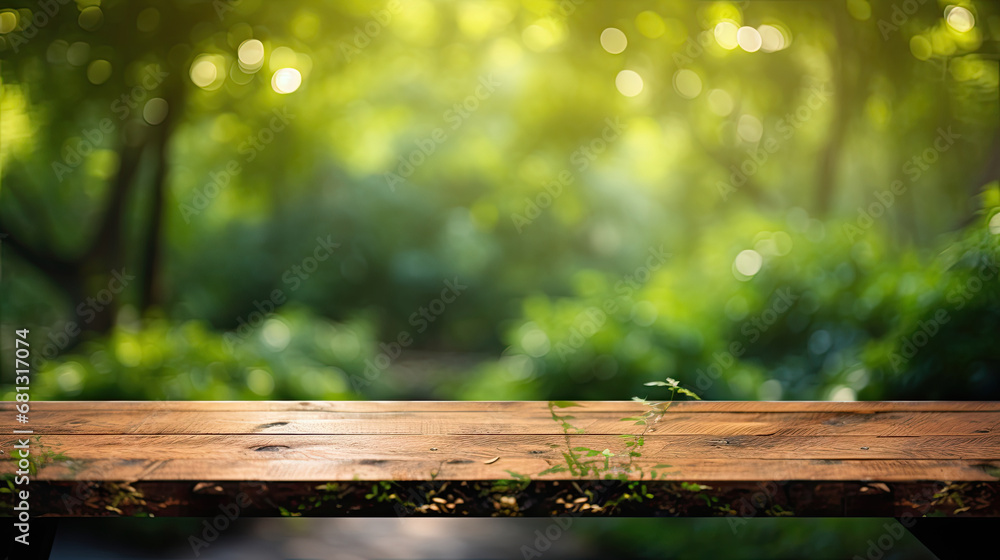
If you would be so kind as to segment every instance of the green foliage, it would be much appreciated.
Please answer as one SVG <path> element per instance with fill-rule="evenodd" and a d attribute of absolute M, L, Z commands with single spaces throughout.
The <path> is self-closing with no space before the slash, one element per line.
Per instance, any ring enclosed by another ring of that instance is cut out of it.
<path fill-rule="evenodd" d="M 108 337 L 85 342 L 57 361 L 45 364 L 32 383 L 33 397 L 41 399 L 72 399 L 85 400 L 124 399 L 171 400 L 343 399 L 355 397 L 349 376 L 360 374 L 365 366 L 363 360 L 375 343 L 370 337 L 370 329 L 362 322 L 340 324 L 321 319 L 303 308 L 286 307 L 241 341 L 231 342 L 234 333 L 218 333 L 197 320 L 177 324 L 161 319 L 119 325 Z"/>
<path fill-rule="evenodd" d="M 646 413 L 624 421 L 646 426 L 667 409 L 642 392 L 663 387 L 674 397 L 722 399 L 1000 399 L 1000 361 L 991 334 L 1000 331 L 1000 285 L 997 281 L 1000 187 L 995 178 L 998 69 L 987 47 L 1000 36 L 998 2 L 954 1 L 976 17 L 968 31 L 949 24 L 941 2 L 923 2 L 899 25 L 890 2 L 517 2 L 407 2 L 359 49 L 355 37 L 383 7 L 349 3 L 106 0 L 65 4 L 36 30 L 27 29 L 39 2 L 16 0 L 0 10 L 0 228 L 3 234 L 3 330 L 31 327 L 32 355 L 48 357 L 32 375 L 32 399 L 628 399 L 651 404 Z M 642 436 L 627 436 L 620 451 L 567 446 L 564 463 L 545 471 L 609 475 L 612 462 L 641 458 Z M 772 52 L 727 48 L 714 39 L 719 22 L 778 29 L 784 48 Z M 757 536 L 794 556 L 844 548 L 836 539 L 780 538 L 762 528 Z M 106 289 L 115 269 L 138 277 L 113 298 L 108 325 L 89 314 L 87 301 Z M 448 137 L 399 183 L 386 180 L 439 127 Z M 288 300 L 235 344 L 232 337 L 275 289 Z M 474 94 L 483 78 L 499 85 L 453 128 L 447 112 Z M 431 321 L 420 316 L 440 294 L 446 278 L 470 286 Z M 314 252 L 319 237 L 340 245 L 306 277 L 285 276 Z M 299 70 L 303 83 L 295 93 L 280 95 L 271 84 L 278 66 Z M 251 38 L 262 42 L 265 56 L 258 71 L 238 61 L 239 46 Z M 621 55 L 602 49 L 600 34 L 613 25 L 629 39 Z M 622 69 L 642 76 L 643 92 L 627 98 L 615 86 Z M 552 401 L 552 419 L 573 435 L 572 401 Z M 167 74 L 124 108 L 116 103 L 158 68 Z M 248 149 L 279 113 L 291 120 L 265 145 Z M 713 553 L 720 538 L 693 546 L 685 530 L 668 545 Z M 213 83 L 197 85 L 192 74 L 198 61 L 212 60 Z M 958 135 L 955 144 L 926 156 L 943 129 Z M 168 121 L 152 125 L 157 103 L 166 103 Z M 85 138 L 94 145 L 77 159 L 70 156 Z M 0 377 L 13 380 L 12 361 L 2 361 Z M 118 206 L 111 197 L 119 183 L 128 187 Z M 231 161 L 241 170 L 215 181 Z M 642 543 L 651 530 L 637 531 L 628 542 Z M 390 352 L 402 333 L 413 343 Z M 511 472 L 513 486 L 530 479 Z M 736 266 L 752 250 L 749 268 Z M 654 555 L 672 554 L 657 542 Z"/>
<path fill-rule="evenodd" d="M 491 4 L 407 3 L 356 53 L 355 32 L 373 21 L 370 8 L 302 3 L 191 3 L 101 2 L 99 27 L 81 25 L 79 5 L 60 10 L 23 43 L 34 2 L 6 11 L 0 47 L 4 126 L 0 157 L 0 228 L 4 233 L 4 326 L 31 326 L 34 341 L 57 355 L 41 374 L 37 398 L 412 398 L 477 399 L 628 398 L 649 378 L 684 377 L 698 393 L 712 399 L 951 398 L 999 395 L 997 359 L 989 337 L 965 335 L 996 330 L 996 281 L 973 291 L 968 284 L 996 250 L 995 220 L 1000 188 L 989 173 L 997 112 L 997 68 L 978 51 L 996 31 L 996 2 L 963 2 L 976 17 L 972 30 L 955 30 L 935 2 L 923 3 L 901 28 L 885 31 L 891 9 L 863 3 L 575 3 L 496 1 Z M 277 288 L 288 300 L 271 319 L 291 330 L 291 346 L 276 352 L 256 335 L 232 352 L 223 342 Z M 718 22 L 774 25 L 786 48 L 748 53 L 712 42 Z M 120 268 L 139 277 L 114 297 L 112 325 L 101 326 L 80 310 Z M 405 180 L 390 185 L 387 178 L 437 126 L 448 136 Z M 414 341 L 369 384 L 364 364 L 404 332 Z M 470 288 L 431 322 L 418 316 L 454 277 Z M 896 358 L 941 308 L 950 319 L 913 358 Z M 340 245 L 306 277 L 285 276 L 314 251 L 318 237 Z M 499 84 L 456 124 L 448 114 L 486 79 Z M 279 65 L 297 69 L 303 81 L 297 92 L 281 96 L 271 82 Z M 117 216 L 106 213 L 118 177 L 134 163 L 137 170 Z M 237 63 L 239 46 L 250 39 L 261 41 L 266 57 L 258 71 Z M 625 68 L 642 75 L 645 89 L 633 99 L 618 92 L 615 77 Z M 614 56 L 600 46 L 600 35 L 613 25 L 629 38 L 626 52 Z M 125 108 L 115 103 L 157 68 L 167 73 Z M 266 145 L 248 148 L 278 113 L 291 119 Z M 169 126 L 152 125 L 146 105 L 156 99 L 168 103 Z M 760 271 L 745 276 L 734 264 L 745 250 L 760 255 Z M 218 83 L 197 85 L 192 72 L 204 60 L 213 65 Z M 764 329 L 754 323 L 780 305 L 782 293 L 795 302 Z M 162 175 L 165 205 L 154 217 L 152 188 Z M 96 144 L 77 161 L 67 155 L 87 136 Z M 97 235 L 103 225 L 120 223 L 118 243 Z M 241 167 L 220 186 L 212 182 L 231 160 Z M 958 139 L 928 157 L 943 129 Z M 58 343 L 71 323 L 84 332 L 70 345 Z M 700 85 L 693 99 L 678 84 L 694 75 Z M 554 195 L 544 189 L 565 171 L 571 177 Z M 757 170 L 742 180 L 732 178 L 749 160 Z M 144 258 L 153 255 L 155 278 L 143 277 Z M 414 377 L 404 366 L 430 356 Z M 757 164 L 770 139 L 779 147 Z M 98 137 L 91 132 L 107 120 L 112 128 Z M 580 151 L 600 137 L 602 150 Z"/>

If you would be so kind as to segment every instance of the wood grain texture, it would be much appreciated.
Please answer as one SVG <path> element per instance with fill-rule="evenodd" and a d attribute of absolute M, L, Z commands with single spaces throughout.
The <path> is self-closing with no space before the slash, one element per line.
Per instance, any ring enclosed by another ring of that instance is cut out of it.
<path fill-rule="evenodd" d="M 1000 403 L 988 402 L 799 402 L 676 402 L 654 423 L 644 427 L 621 418 L 636 416 L 649 409 L 635 402 L 581 402 L 554 410 L 572 424 L 574 432 L 567 436 L 546 402 L 272 402 L 157 402 L 32 402 L 30 426 L 0 424 L 0 450 L 9 458 L 20 436 L 9 436 L 11 430 L 28 427 L 33 430 L 32 450 L 40 466 L 36 479 L 56 481 L 219 480 L 239 481 L 426 480 L 499 480 L 518 474 L 540 479 L 571 479 L 571 472 L 538 473 L 566 464 L 566 453 L 585 448 L 612 452 L 605 468 L 576 478 L 597 478 L 625 473 L 632 480 L 648 475 L 655 465 L 670 464 L 658 473 L 663 480 L 759 481 L 772 480 L 998 481 L 1000 455 Z M 644 433 L 642 447 L 628 447 L 628 436 Z M 0 419 L 10 421 L 13 403 L 2 403 Z M 13 473 L 13 463 L 2 462 L 0 472 Z"/>
<path fill-rule="evenodd" d="M 511 478 L 510 470 L 519 474 L 540 473 L 553 464 L 544 458 L 522 457 L 515 462 L 502 459 L 492 466 L 478 461 L 418 459 L 328 459 L 324 460 L 256 459 L 243 460 L 209 459 L 195 461 L 180 459 L 88 459 L 54 463 L 45 468 L 40 481 L 185 481 L 192 485 L 196 481 L 314 481 L 429 481 L 432 477 L 436 481 L 491 481 Z M 658 481 L 753 482 L 797 480 L 822 481 L 868 481 L 891 482 L 933 481 L 959 482 L 998 481 L 997 477 L 987 474 L 1000 470 L 1000 460 L 763 460 L 736 462 L 731 460 L 677 458 L 658 470 Z M 532 480 L 567 480 L 565 472 L 533 476 Z M 648 472 L 655 463 L 642 461 Z"/>
<path fill-rule="evenodd" d="M 271 458 L 280 459 L 329 460 L 355 459 L 415 461 L 425 459 L 444 461 L 462 460 L 483 461 L 498 456 L 516 460 L 527 457 L 550 459 L 553 463 L 561 461 L 567 448 L 609 449 L 617 455 L 626 454 L 625 439 L 610 435 L 412 435 L 213 435 L 58 435 L 40 436 L 46 449 L 73 459 L 112 457 L 123 459 L 177 459 L 197 461 L 213 458 L 228 458 L 234 461 Z M 831 437 L 771 436 L 646 435 L 642 451 L 644 459 L 655 461 L 683 458 L 748 460 L 753 459 L 811 460 L 936 459 L 1000 460 L 1000 435 L 974 436 L 928 436 L 906 437 L 848 436 Z M 5 453 L 12 451 L 16 438 L 7 437 L 0 444 Z"/>
<path fill-rule="evenodd" d="M 362 435 L 561 434 L 562 430 L 547 411 L 529 411 L 515 414 L 495 412 L 472 414 L 465 412 L 404 411 L 371 413 L 332 411 L 264 411 L 250 410 L 237 414 L 232 411 L 133 410 L 119 412 L 81 415 L 79 410 L 36 411 L 31 423 L 37 433 L 76 435 L 125 434 L 139 435 L 203 434 L 210 429 L 212 434 Z M 785 435 L 808 436 L 863 435 L 885 436 L 972 435 L 995 433 L 1000 429 L 1000 412 L 878 412 L 867 414 L 836 412 L 807 413 L 803 412 L 697 412 L 672 410 L 646 432 L 661 435 Z M 596 411 L 573 415 L 572 424 L 590 434 L 640 434 L 647 427 L 621 421 L 625 414 L 638 414 L 639 410 L 626 412 Z"/>

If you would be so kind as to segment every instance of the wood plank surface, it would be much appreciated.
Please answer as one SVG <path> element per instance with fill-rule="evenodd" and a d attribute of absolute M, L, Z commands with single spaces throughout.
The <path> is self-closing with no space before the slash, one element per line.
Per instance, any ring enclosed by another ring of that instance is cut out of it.
<path fill-rule="evenodd" d="M 618 454 L 627 453 L 626 440 L 612 435 L 441 435 L 213 435 L 59 435 L 41 436 L 45 448 L 73 459 L 108 457 L 151 460 L 229 458 L 235 461 L 268 458 L 323 460 L 355 459 L 374 460 L 386 459 L 415 460 L 423 459 L 484 461 L 497 456 L 517 459 L 532 456 L 560 461 L 567 448 L 609 449 Z M 1000 460 L 1000 435 L 976 436 L 929 436 L 907 437 L 847 436 L 832 437 L 766 436 L 646 435 L 642 453 L 644 458 L 655 461 L 686 457 L 728 459 L 820 459 L 824 460 L 871 459 L 933 459 Z M 12 451 L 17 438 L 7 436 L 0 445 L 6 454 Z"/>
<path fill-rule="evenodd" d="M 28 426 L 11 424 L 13 403 L 0 403 L 9 412 L 0 416 L 0 451 L 9 458 L 20 436 L 10 436 L 12 429 L 33 429 L 32 448 L 40 467 L 37 480 L 273 480 L 275 476 L 283 480 L 497 480 L 519 475 L 553 479 L 574 478 L 568 471 L 538 474 L 567 463 L 565 452 L 581 455 L 580 449 L 609 450 L 608 469 L 582 475 L 591 478 L 626 473 L 631 479 L 646 475 L 637 470 L 670 463 L 669 480 L 941 480 L 996 481 L 1000 457 L 1000 402 L 676 402 L 655 422 L 645 426 L 621 419 L 650 410 L 638 402 L 583 402 L 551 409 L 547 402 L 400 402 L 252 401 L 246 402 L 104 401 L 100 402 L 33 402 Z M 553 410 L 572 425 L 571 436 L 552 417 Z M 642 447 L 627 447 L 630 437 L 643 434 Z M 2 462 L 0 472 L 12 472 L 13 463 Z"/>
<path fill-rule="evenodd" d="M 196 410 L 187 412 L 126 410 L 118 413 L 81 415 L 77 410 L 36 411 L 30 424 L 37 433 L 93 435 L 105 434 L 163 435 L 174 434 L 204 434 L 208 428 L 215 434 L 326 434 L 330 435 L 365 434 L 375 435 L 464 434 L 560 434 L 563 430 L 547 411 L 516 414 L 489 412 L 474 416 L 464 412 L 402 412 L 368 413 L 334 411 L 318 412 L 297 410 L 276 412 L 248 411 L 241 413 Z M 935 413 L 931 412 L 878 412 L 870 414 L 856 414 L 839 412 L 803 413 L 752 412 L 748 413 L 671 411 L 646 431 L 662 435 L 794 435 L 803 436 L 866 435 L 889 436 L 944 435 L 970 435 L 996 433 L 1000 426 L 1000 413 L 982 412 Z M 573 419 L 573 425 L 589 434 L 641 434 L 647 427 L 621 421 L 625 412 L 589 411 Z"/>
<path fill-rule="evenodd" d="M 518 457 L 516 462 L 510 458 L 488 465 L 481 461 L 396 458 L 385 459 L 320 459 L 308 460 L 280 459 L 206 459 L 194 461 L 187 459 L 140 459 L 98 458 L 54 463 L 44 469 L 43 481 L 186 481 L 190 486 L 200 481 L 384 481 L 493 481 L 513 478 L 511 473 L 531 475 L 533 480 L 566 480 L 566 473 L 538 474 L 552 466 L 551 460 L 535 457 Z M 770 460 L 738 461 L 719 459 L 672 458 L 666 467 L 651 469 L 657 464 L 650 461 L 638 461 L 647 473 L 657 469 L 658 480 L 714 483 L 721 482 L 755 482 L 797 480 L 820 481 L 867 481 L 890 482 L 937 481 L 957 482 L 998 481 L 997 476 L 986 473 L 1000 471 L 1000 460 Z"/>

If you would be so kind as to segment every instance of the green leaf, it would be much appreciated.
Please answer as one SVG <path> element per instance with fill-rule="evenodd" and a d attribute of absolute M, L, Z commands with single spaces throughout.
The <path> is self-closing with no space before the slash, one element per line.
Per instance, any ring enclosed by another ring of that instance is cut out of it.
<path fill-rule="evenodd" d="M 529 481 L 530 477 L 529 476 L 520 474 L 510 470 L 504 470 L 509 474 L 515 479 L 519 481 Z"/>
<path fill-rule="evenodd" d="M 687 389 L 683 388 L 678 388 L 677 391 L 678 392 L 682 394 L 692 398 L 696 400 L 702 400 L 698 395 L 691 391 Z"/>
<path fill-rule="evenodd" d="M 559 408 L 575 407 L 579 407 L 583 405 L 581 405 L 575 402 L 569 401 L 549 401 L 552 405 Z"/>
<path fill-rule="evenodd" d="M 990 465 L 986 464 L 976 465 L 987 474 L 991 476 L 996 478 L 1000 478 L 1000 468 Z"/>

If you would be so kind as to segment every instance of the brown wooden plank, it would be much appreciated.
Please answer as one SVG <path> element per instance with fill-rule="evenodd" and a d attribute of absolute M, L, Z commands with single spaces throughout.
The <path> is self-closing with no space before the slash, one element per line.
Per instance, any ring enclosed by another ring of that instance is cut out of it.
<path fill-rule="evenodd" d="M 1000 480 L 1000 409 L 997 403 L 912 402 L 906 403 L 683 402 L 674 404 L 654 425 L 638 426 L 620 419 L 649 410 L 635 402 L 582 402 L 556 411 L 574 416 L 569 422 L 586 433 L 566 436 L 545 402 L 153 402 L 32 402 L 29 425 L 13 425 L 12 403 L 0 403 L 8 409 L 0 418 L 0 430 L 32 429 L 32 461 L 41 465 L 32 480 L 39 484 L 73 484 L 88 491 L 97 483 L 139 481 L 164 489 L 162 505 L 190 503 L 195 482 L 230 481 L 234 484 L 265 483 L 268 488 L 305 482 L 393 480 L 412 484 L 500 480 L 518 475 L 551 482 L 582 479 L 571 472 L 550 470 L 566 463 L 565 454 L 570 448 L 611 449 L 616 455 L 608 461 L 609 468 L 585 473 L 584 480 L 623 475 L 647 481 L 655 465 L 660 484 L 682 481 L 722 484 L 762 484 L 792 480 L 786 502 L 809 507 L 822 502 L 815 514 L 846 515 L 851 503 L 870 500 L 859 481 L 898 483 L 915 487 L 891 501 L 876 499 L 883 506 L 906 507 L 952 482 L 967 491 L 971 481 L 989 486 L 971 497 L 996 510 L 994 489 Z M 629 461 L 625 435 L 645 431 L 641 455 Z M 18 438 L 0 434 L 0 453 L 9 458 Z M 669 487 L 661 487 L 664 508 L 676 503 Z M 16 463 L 0 460 L 0 475 L 14 472 Z M 115 491 L 113 484 L 101 490 L 113 506 Z M 278 494 L 262 496 L 272 509 Z M 174 515 L 190 514 L 188 506 L 175 508 Z M 830 489 L 854 487 L 831 498 Z M 302 498 L 283 494 L 291 505 Z M 854 508 L 855 513 L 870 513 L 870 507 Z M 60 492 L 53 487 L 50 497 L 57 502 Z M 884 492 L 884 486 L 874 485 L 869 492 Z M 819 503 L 809 492 L 823 495 Z M 603 465 L 602 457 L 588 459 Z"/>
<path fill-rule="evenodd" d="M 539 457 L 522 457 L 515 461 L 503 459 L 489 465 L 480 461 L 452 462 L 430 459 L 387 459 L 369 460 L 360 458 L 311 460 L 265 459 L 238 460 L 213 458 L 194 461 L 187 459 L 152 460 L 148 459 L 96 458 L 68 463 L 54 463 L 40 470 L 37 480 L 62 481 L 82 480 L 95 481 L 181 480 L 190 481 L 336 481 L 369 480 L 421 481 L 430 480 L 426 473 L 436 473 L 435 481 L 499 480 L 512 478 L 510 471 L 541 480 L 566 480 L 565 473 L 539 474 L 553 465 L 551 460 Z M 671 458 L 668 467 L 657 469 L 661 480 L 688 481 L 731 481 L 754 482 L 795 480 L 870 481 L 900 482 L 921 481 L 996 481 L 1000 479 L 987 473 L 984 466 L 1000 471 L 1000 461 L 930 460 L 845 460 L 834 463 L 823 460 L 754 460 Z M 647 479 L 656 461 L 639 461 L 636 465 L 644 467 Z M 632 473 L 630 478 L 639 479 L 638 473 Z"/>
<path fill-rule="evenodd" d="M 291 411 L 274 412 L 250 411 L 242 413 L 203 411 L 128 411 L 111 414 L 95 414 L 78 411 L 56 411 L 35 414 L 32 427 L 37 434 L 142 434 L 153 435 L 176 434 L 345 434 L 394 435 L 473 434 L 563 434 L 563 428 L 546 413 L 513 414 L 494 412 L 471 414 L 460 412 L 412 412 L 378 413 Z M 774 416 L 767 422 L 749 416 L 722 413 L 684 422 L 659 422 L 659 429 L 671 433 L 753 435 L 773 434 L 783 426 L 792 427 L 784 418 Z M 572 421 L 573 425 L 587 433 L 612 435 L 643 432 L 644 427 L 623 419 L 621 412 L 580 413 Z M 1000 422 L 999 412 L 994 423 Z"/>
<path fill-rule="evenodd" d="M 241 414 L 219 411 L 126 410 L 112 414 L 81 411 L 50 410 L 34 412 L 30 426 L 38 434 L 141 434 L 156 435 L 179 434 L 369 434 L 373 435 L 462 434 L 562 434 L 562 428 L 548 413 L 528 412 L 521 414 L 486 412 L 476 415 L 460 412 L 393 412 L 381 413 L 289 411 L 274 412 L 248 411 Z M 648 433 L 662 435 L 786 435 L 809 436 L 858 435 L 900 436 L 929 435 L 971 435 L 992 433 L 1000 429 L 1000 412 L 881 412 L 869 414 L 834 413 L 760 413 L 705 412 L 696 414 L 671 410 L 648 428 Z M 639 434 L 647 427 L 623 421 L 621 412 L 573 410 L 571 424 L 589 434 Z"/>
<path fill-rule="evenodd" d="M 41 444 L 37 446 L 76 459 L 114 458 L 141 460 L 186 459 L 196 461 L 222 458 L 236 461 L 259 459 L 339 460 L 345 459 L 420 461 L 485 461 L 495 457 L 507 458 L 511 465 L 524 458 L 541 458 L 560 464 L 567 444 L 566 438 L 552 435 L 260 435 L 170 435 L 162 436 L 116 435 L 112 436 L 60 435 L 41 436 Z M 1000 436 L 937 436 L 903 437 L 850 436 L 830 437 L 766 436 L 669 436 L 647 435 L 641 453 L 650 461 L 667 462 L 679 458 L 705 458 L 753 460 L 764 459 L 821 459 L 828 460 L 925 459 L 1000 460 Z M 570 446 L 627 453 L 623 439 L 617 436 L 593 435 L 568 436 Z M 9 455 L 17 439 L 7 436 L 2 443 L 2 450 Z"/>
<path fill-rule="evenodd" d="M 130 410 L 225 411 L 284 411 L 297 410 L 387 413 L 406 411 L 438 411 L 479 413 L 486 412 L 543 412 L 548 410 L 546 401 L 270 401 L 33 401 L 32 410 L 41 414 L 48 410 L 79 410 L 95 412 L 118 412 Z M 1000 402 L 992 401 L 885 401 L 863 402 L 789 401 L 683 401 L 672 404 L 671 411 L 696 412 L 837 412 L 846 413 L 964 411 L 1000 411 Z M 574 401 L 581 406 L 561 409 L 565 412 L 582 410 L 623 412 L 627 415 L 645 410 L 642 404 L 629 401 Z M 14 402 L 1 402 L 0 412 L 13 411 Z"/>

